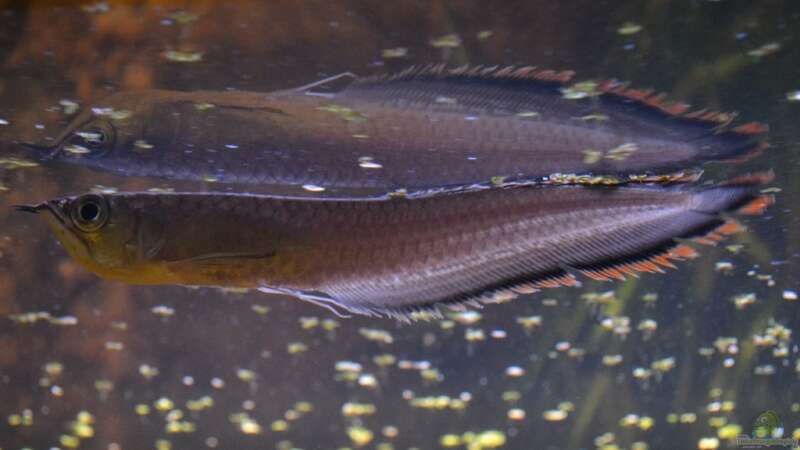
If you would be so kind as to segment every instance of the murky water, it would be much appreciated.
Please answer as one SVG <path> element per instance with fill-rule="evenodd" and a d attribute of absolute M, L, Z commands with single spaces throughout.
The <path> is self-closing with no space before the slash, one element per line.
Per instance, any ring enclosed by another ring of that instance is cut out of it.
<path fill-rule="evenodd" d="M 754 419 L 766 409 L 778 412 L 788 437 L 800 438 L 800 358 L 798 345 L 800 270 L 800 163 L 797 118 L 800 111 L 800 10 L 794 2 L 699 1 L 695 2 L 427 2 L 207 2 L 197 5 L 154 1 L 135 6 L 95 3 L 72 6 L 0 6 L 0 268 L 0 449 L 276 448 L 283 449 L 377 448 L 382 450 L 419 448 L 610 449 L 733 448 L 732 436 L 751 433 Z M 371 75 L 431 62 L 458 64 L 529 64 L 577 71 L 580 79 L 613 77 L 669 93 L 671 97 L 770 123 L 772 148 L 744 164 L 708 166 L 705 181 L 772 168 L 777 202 L 765 215 L 745 220 L 749 229 L 664 275 L 647 275 L 621 283 L 588 282 L 580 289 L 558 289 L 439 321 L 405 324 L 379 319 L 340 319 L 313 305 L 259 294 L 176 287 L 132 287 L 98 279 L 72 262 L 42 223 L 12 211 L 11 206 L 94 189 L 142 190 L 152 188 L 223 189 L 214 183 L 181 185 L 158 180 L 127 178 L 56 163 L 22 168 L 8 157 L 31 158 L 15 142 L 53 138 L 79 107 L 116 91 L 141 88 L 272 91 L 347 71 Z"/>

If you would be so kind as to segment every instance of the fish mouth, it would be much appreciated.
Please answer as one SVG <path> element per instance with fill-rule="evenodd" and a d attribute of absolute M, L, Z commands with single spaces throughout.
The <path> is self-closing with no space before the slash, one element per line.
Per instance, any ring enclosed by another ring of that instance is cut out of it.
<path fill-rule="evenodd" d="M 58 201 L 48 201 L 37 204 L 30 204 L 12 205 L 15 210 L 30 213 L 37 214 L 41 211 L 46 211 L 51 213 L 53 217 L 59 221 L 62 225 L 66 225 L 66 219 L 61 211 L 59 207 Z"/>

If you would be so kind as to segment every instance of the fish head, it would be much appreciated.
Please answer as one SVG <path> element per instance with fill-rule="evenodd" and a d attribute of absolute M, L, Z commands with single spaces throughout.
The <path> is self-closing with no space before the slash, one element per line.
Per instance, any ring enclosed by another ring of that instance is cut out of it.
<path fill-rule="evenodd" d="M 144 158 L 153 148 L 161 146 L 166 139 L 172 141 L 179 119 L 175 111 L 175 102 L 180 102 L 181 93 L 154 90 L 127 91 L 114 94 L 82 110 L 66 127 L 52 143 L 43 145 L 30 143 L 22 144 L 28 147 L 34 149 L 48 157 L 64 160 L 71 160 L 92 166 L 104 166 L 108 164 L 110 168 L 119 168 L 115 161 L 119 159 L 130 159 L 131 153 Z"/>
<path fill-rule="evenodd" d="M 158 233 L 158 227 L 152 226 L 153 219 L 141 214 L 124 196 L 111 196 L 91 193 L 75 197 L 62 198 L 48 201 L 35 205 L 17 205 L 17 209 L 25 212 L 38 213 L 47 223 L 63 246 L 72 257 L 87 269 L 103 277 L 116 280 L 135 283 L 142 271 L 148 268 L 148 256 L 158 251 L 163 243 L 162 235 Z"/>

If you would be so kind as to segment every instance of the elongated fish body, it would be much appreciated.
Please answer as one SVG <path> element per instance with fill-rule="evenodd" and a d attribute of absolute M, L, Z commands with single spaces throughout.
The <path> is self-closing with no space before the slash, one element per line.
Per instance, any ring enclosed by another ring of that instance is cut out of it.
<path fill-rule="evenodd" d="M 731 185 L 705 189 L 642 187 L 593 188 L 574 186 L 490 189 L 413 199 L 399 198 L 353 200 L 285 198 L 239 194 L 187 193 L 161 194 L 147 193 L 88 195 L 51 201 L 21 209 L 48 212 L 43 214 L 69 252 L 91 270 L 105 277 L 129 283 L 234 286 L 291 294 L 320 303 L 327 303 L 353 312 L 398 315 L 443 304 L 485 302 L 542 288 L 576 284 L 575 272 L 597 279 L 619 278 L 642 271 L 655 272 L 670 261 L 694 255 L 690 247 L 677 246 L 676 238 L 699 236 L 718 228 L 704 239 L 716 239 L 737 229 L 733 224 L 725 225 L 720 213 L 742 207 L 751 212 L 766 204 L 763 198 L 754 199 L 747 186 Z"/>
<path fill-rule="evenodd" d="M 270 93 L 201 91 L 197 92 L 152 91 L 124 92 L 110 96 L 77 117 L 49 151 L 63 160 L 125 174 L 261 185 L 311 185 L 326 188 L 371 188 L 384 192 L 400 189 L 415 190 L 486 183 L 501 180 L 541 180 L 553 174 L 588 174 L 621 177 L 666 172 L 699 165 L 703 162 L 739 158 L 767 145 L 757 136 L 767 128 L 759 124 L 730 125 L 735 115 L 701 111 L 689 113 L 687 105 L 665 103 L 662 97 L 610 81 L 598 83 L 572 83 L 570 73 L 525 68 L 448 70 L 441 66 L 412 70 L 393 76 L 356 79 L 336 92 L 324 92 L 316 85 Z"/>

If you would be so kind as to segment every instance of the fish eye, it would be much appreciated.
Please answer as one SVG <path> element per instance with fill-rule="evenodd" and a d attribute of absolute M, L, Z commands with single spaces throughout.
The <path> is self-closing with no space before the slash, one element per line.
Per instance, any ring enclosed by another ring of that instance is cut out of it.
<path fill-rule="evenodd" d="M 105 199 L 98 195 L 90 194 L 77 198 L 71 208 L 71 218 L 76 227 L 83 231 L 88 232 L 94 231 L 104 226 L 108 219 L 108 205 Z"/>

